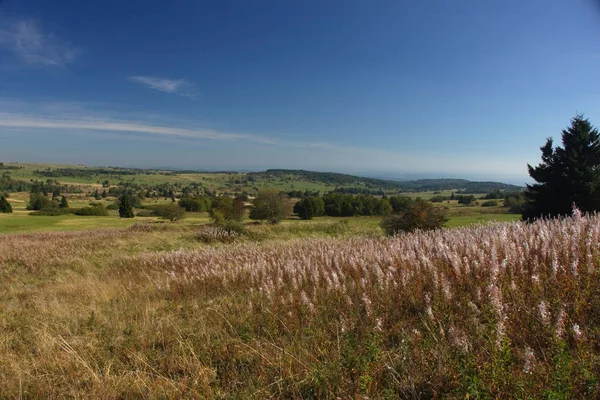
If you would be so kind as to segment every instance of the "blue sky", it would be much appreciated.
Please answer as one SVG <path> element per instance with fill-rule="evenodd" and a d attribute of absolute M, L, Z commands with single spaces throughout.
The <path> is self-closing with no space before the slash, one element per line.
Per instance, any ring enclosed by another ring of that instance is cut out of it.
<path fill-rule="evenodd" d="M 75 163 L 128 166 L 227 169 L 297 168 L 395 177 L 436 176 L 502 180 L 520 183 L 527 181 L 526 164 L 540 162 L 539 148 L 550 135 L 558 139 L 561 131 L 578 111 L 600 126 L 600 6 L 596 0 L 543 0 L 349 1 L 136 1 L 116 2 L 0 0 L 0 160 Z"/>

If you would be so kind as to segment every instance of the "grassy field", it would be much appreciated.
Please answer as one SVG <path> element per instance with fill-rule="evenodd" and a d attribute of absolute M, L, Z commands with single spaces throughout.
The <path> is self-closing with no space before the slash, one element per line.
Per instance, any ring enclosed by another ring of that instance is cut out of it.
<path fill-rule="evenodd" d="M 9 198 L 14 210 L 13 214 L 0 214 L 0 233 L 38 232 L 47 231 L 62 231 L 81 230 L 101 228 L 125 228 L 139 222 L 149 222 L 158 221 L 157 217 L 137 217 L 133 219 L 120 219 L 116 210 L 110 211 L 110 215 L 105 217 L 68 215 L 54 216 L 32 216 L 25 208 L 29 197 L 29 193 L 12 193 Z M 507 214 L 506 208 L 500 207 L 462 206 L 453 201 L 440 204 L 448 208 L 449 220 L 445 226 L 452 227 L 495 221 L 501 222 L 518 220 L 520 216 L 516 214 Z M 346 221 L 356 232 L 362 229 L 367 233 L 381 232 L 378 227 L 381 217 L 360 217 L 350 218 L 318 217 L 315 221 L 324 223 Z M 74 208 L 86 207 L 91 202 L 98 202 L 109 206 L 115 198 L 105 199 L 98 201 L 83 195 L 68 195 L 69 205 Z M 210 221 L 207 213 L 188 213 L 180 225 L 191 226 L 208 223 Z M 283 220 L 283 225 L 296 224 L 302 224 L 306 222 L 293 217 Z M 171 200 L 159 200 L 143 201 L 146 205 L 171 203 Z"/>
<path fill-rule="evenodd" d="M 305 398 L 596 398 L 600 395 L 600 353 L 597 348 L 600 316 L 600 217 L 579 217 L 533 224 L 507 223 L 382 238 L 375 218 L 321 219 L 314 221 L 285 221 L 278 226 L 250 225 L 246 239 L 206 244 L 199 234 L 205 228 L 186 223 L 141 224 L 125 229 L 91 229 L 87 231 L 2 235 L 0 247 L 0 398 L 205 398 L 230 399 Z"/>

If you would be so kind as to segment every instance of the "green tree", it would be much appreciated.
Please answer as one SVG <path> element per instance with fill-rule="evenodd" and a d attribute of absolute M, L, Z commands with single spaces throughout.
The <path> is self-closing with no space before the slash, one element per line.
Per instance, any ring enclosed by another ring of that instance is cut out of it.
<path fill-rule="evenodd" d="M 13 211 L 11 204 L 8 201 L 5 196 L 1 196 L 0 199 L 0 213 L 12 213 Z"/>
<path fill-rule="evenodd" d="M 133 211 L 134 200 L 130 194 L 124 191 L 119 198 L 119 207 L 118 209 L 120 218 L 134 218 L 134 209 Z"/>
<path fill-rule="evenodd" d="M 537 183 L 527 186 L 525 194 L 527 200 L 522 215 L 524 220 L 534 219 L 547 216 L 552 217 L 563 215 L 571 215 L 573 203 L 582 211 L 596 211 L 600 209 L 600 139 L 597 129 L 592 126 L 588 119 L 584 119 L 582 115 L 577 115 L 571 122 L 570 126 L 562 132 L 562 141 L 563 147 L 554 147 L 552 138 L 548 138 L 545 145 L 540 148 L 542 153 L 542 162 L 536 167 L 528 165 L 529 174 Z"/>
<path fill-rule="evenodd" d="M 251 209 L 249 217 L 254 220 L 260 220 L 267 221 L 273 224 L 280 222 L 285 216 L 285 210 L 283 201 L 283 197 L 278 191 L 266 189 L 259 192 L 253 202 L 253 208 Z"/>
<path fill-rule="evenodd" d="M 171 221 L 182 220 L 185 216 L 185 212 L 183 208 L 176 204 L 163 204 L 154 206 L 154 214 L 158 216 L 163 219 L 167 219 Z"/>
<path fill-rule="evenodd" d="M 69 208 L 69 205 L 67 200 L 65 196 L 62 196 L 62 198 L 59 205 L 59 208 L 63 208 L 64 209 Z"/>
<path fill-rule="evenodd" d="M 51 208 L 52 204 L 51 200 L 44 196 L 41 192 L 37 191 L 38 192 L 31 192 L 30 195 L 29 201 L 27 205 L 27 210 L 32 210 L 39 211 L 39 210 Z"/>
<path fill-rule="evenodd" d="M 403 232 L 412 232 L 416 230 L 432 230 L 442 228 L 447 219 L 446 214 L 446 210 L 441 207 L 437 207 L 425 200 L 418 198 L 409 202 L 402 202 L 405 209 L 398 214 L 390 214 L 384 217 L 381 223 L 381 226 L 387 235 L 391 236 Z"/>
<path fill-rule="evenodd" d="M 296 203 L 293 210 L 301 219 L 305 220 L 309 220 L 315 217 L 323 215 L 325 211 L 325 207 L 324 202 L 322 198 L 313 196 L 304 197 L 304 198 Z"/>

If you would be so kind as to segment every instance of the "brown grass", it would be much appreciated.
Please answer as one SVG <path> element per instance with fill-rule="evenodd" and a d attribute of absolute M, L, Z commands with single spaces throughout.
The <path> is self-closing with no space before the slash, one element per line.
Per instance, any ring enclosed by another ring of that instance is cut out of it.
<path fill-rule="evenodd" d="M 315 227 L 334 237 L 285 240 L 291 233 L 278 226 L 270 235 L 259 226 L 261 242 L 244 241 L 227 245 L 207 246 L 196 241 L 190 229 L 175 225 L 115 230 L 0 236 L 0 398 L 49 398 L 359 398 L 598 398 L 600 310 L 600 216 L 576 218 L 532 224 L 512 223 L 404 235 L 394 238 L 348 236 L 348 232 L 325 232 L 329 227 Z"/>

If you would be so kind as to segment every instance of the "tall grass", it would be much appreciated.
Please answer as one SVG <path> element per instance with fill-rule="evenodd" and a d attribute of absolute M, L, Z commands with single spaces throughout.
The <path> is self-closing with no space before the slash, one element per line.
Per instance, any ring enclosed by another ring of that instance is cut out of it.
<path fill-rule="evenodd" d="M 0 397 L 77 397 L 306 398 L 466 398 L 596 398 L 599 394 L 600 271 L 600 217 L 576 215 L 572 218 L 531 223 L 508 223 L 401 235 L 393 238 L 357 237 L 315 238 L 238 243 L 214 247 L 188 242 L 185 249 L 153 252 L 154 245 L 168 239 L 176 247 L 177 241 L 168 230 L 100 231 L 93 233 L 7 236 L 0 240 L 1 297 L 0 352 L 7 355 L 0 363 Z"/>

